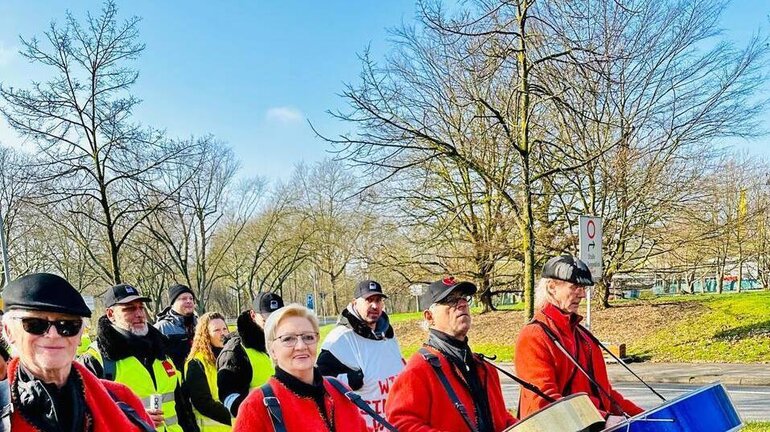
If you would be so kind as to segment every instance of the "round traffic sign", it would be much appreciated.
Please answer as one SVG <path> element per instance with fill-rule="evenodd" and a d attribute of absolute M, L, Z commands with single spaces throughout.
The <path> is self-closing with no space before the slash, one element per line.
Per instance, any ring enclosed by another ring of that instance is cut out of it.
<path fill-rule="evenodd" d="M 589 238 L 589 239 L 593 239 L 596 233 L 596 229 L 594 221 L 590 218 L 587 223 L 586 232 Z"/>

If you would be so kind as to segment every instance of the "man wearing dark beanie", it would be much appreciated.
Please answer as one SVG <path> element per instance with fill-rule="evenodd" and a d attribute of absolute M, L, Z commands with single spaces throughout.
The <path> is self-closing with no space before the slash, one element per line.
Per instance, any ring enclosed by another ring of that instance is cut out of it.
<path fill-rule="evenodd" d="M 174 284 L 169 289 L 169 305 L 158 316 L 154 326 L 163 334 L 169 338 L 170 343 L 169 352 L 173 362 L 178 370 L 183 370 L 185 361 L 190 351 L 197 321 L 195 313 L 195 296 L 190 288 L 182 284 Z"/>

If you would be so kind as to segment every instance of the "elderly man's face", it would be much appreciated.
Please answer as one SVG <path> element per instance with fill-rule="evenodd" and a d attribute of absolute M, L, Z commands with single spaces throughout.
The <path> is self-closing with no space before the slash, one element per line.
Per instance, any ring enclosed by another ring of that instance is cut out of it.
<path fill-rule="evenodd" d="M 140 300 L 136 300 L 125 304 L 117 304 L 107 309 L 106 312 L 108 318 L 114 326 L 132 333 L 139 336 L 145 336 L 148 332 L 148 322 L 144 302 Z"/>
<path fill-rule="evenodd" d="M 586 297 L 586 293 L 587 287 L 569 282 L 558 280 L 551 280 L 549 283 L 548 288 L 551 300 L 553 304 L 562 310 L 571 313 L 577 313 L 582 299 Z"/>
<path fill-rule="evenodd" d="M 23 364 L 36 376 L 45 376 L 54 371 L 58 371 L 70 368 L 78 348 L 83 330 L 81 317 L 60 313 L 36 311 L 24 311 L 9 317 L 5 320 L 4 330 L 11 344 L 17 352 Z M 25 318 L 37 318 L 49 321 L 67 320 L 72 324 L 77 321 L 81 323 L 79 330 L 71 336 L 62 336 L 56 326 L 52 324 L 43 335 L 36 335 L 25 330 L 23 322 Z"/>
<path fill-rule="evenodd" d="M 424 316 L 431 327 L 443 332 L 459 340 L 464 340 L 471 326 L 471 320 L 469 300 L 470 296 L 460 291 L 453 291 L 444 299 L 436 304 L 432 305 L 430 309 L 424 312 Z"/>

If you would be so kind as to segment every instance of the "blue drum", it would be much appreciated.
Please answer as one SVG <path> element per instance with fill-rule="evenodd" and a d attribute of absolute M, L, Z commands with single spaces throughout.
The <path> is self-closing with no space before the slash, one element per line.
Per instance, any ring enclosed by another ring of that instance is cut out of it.
<path fill-rule="evenodd" d="M 723 384 L 714 383 L 673 399 L 655 408 L 630 418 L 625 422 L 605 430 L 605 432 L 722 432 L 738 431 L 744 426 Z"/>

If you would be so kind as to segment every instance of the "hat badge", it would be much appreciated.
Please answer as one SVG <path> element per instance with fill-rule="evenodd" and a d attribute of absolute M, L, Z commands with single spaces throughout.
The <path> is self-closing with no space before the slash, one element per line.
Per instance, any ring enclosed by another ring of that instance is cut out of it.
<path fill-rule="evenodd" d="M 271 299 L 270 304 L 269 308 L 274 310 L 278 309 L 278 304 L 277 300 L 272 300 Z"/>
<path fill-rule="evenodd" d="M 136 294 L 136 290 L 131 286 L 126 286 L 126 288 L 125 289 L 127 294 Z"/>
<path fill-rule="evenodd" d="M 369 285 L 369 290 L 376 291 L 377 291 L 377 284 L 374 282 L 370 282 Z"/>
<path fill-rule="evenodd" d="M 447 286 L 451 286 L 455 284 L 455 278 L 452 276 L 445 278 L 442 281 L 443 284 Z"/>

